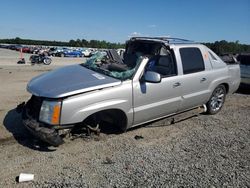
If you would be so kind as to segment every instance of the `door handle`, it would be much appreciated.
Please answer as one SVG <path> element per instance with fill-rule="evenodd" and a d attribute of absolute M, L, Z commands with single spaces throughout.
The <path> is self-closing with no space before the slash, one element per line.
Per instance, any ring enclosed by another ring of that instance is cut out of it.
<path fill-rule="evenodd" d="M 199 81 L 203 82 L 207 80 L 206 78 L 203 78 Z"/>
<path fill-rule="evenodd" d="M 180 82 L 177 82 L 173 84 L 173 86 L 174 88 L 182 85 L 181 84 Z"/>

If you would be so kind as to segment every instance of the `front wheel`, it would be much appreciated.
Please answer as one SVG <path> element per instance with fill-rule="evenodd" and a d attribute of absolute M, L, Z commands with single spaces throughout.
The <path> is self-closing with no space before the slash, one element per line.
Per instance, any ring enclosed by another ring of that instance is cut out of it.
<path fill-rule="evenodd" d="M 206 105 L 207 107 L 207 113 L 209 114 L 213 114 L 211 115 L 218 113 L 221 109 L 224 103 L 226 96 L 226 89 L 224 85 L 220 85 L 218 86 L 217 86 L 213 92 L 211 97 L 207 103 Z"/>

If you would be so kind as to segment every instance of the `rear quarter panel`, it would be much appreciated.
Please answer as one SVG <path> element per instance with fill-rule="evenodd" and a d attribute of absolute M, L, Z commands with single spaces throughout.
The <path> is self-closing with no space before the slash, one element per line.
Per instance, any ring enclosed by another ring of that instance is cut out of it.
<path fill-rule="evenodd" d="M 240 69 L 239 64 L 227 64 L 221 60 L 221 58 L 211 50 L 206 47 L 205 47 L 207 51 L 213 55 L 216 59 L 216 60 L 213 59 L 210 54 L 208 54 L 212 65 L 215 76 L 219 78 L 215 80 L 213 84 L 215 85 L 215 87 L 220 84 L 224 83 L 228 84 L 229 88 L 228 93 L 232 93 L 236 91 L 238 89 L 240 82 Z M 214 86 L 212 87 L 213 89 L 214 87 Z"/>

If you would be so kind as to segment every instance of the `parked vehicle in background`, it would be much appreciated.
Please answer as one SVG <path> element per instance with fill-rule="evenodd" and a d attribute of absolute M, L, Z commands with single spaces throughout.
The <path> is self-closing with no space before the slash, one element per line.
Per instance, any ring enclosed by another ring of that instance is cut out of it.
<path fill-rule="evenodd" d="M 15 45 L 15 49 L 16 51 L 20 51 L 22 47 L 23 49 L 23 46 L 21 45 Z"/>
<path fill-rule="evenodd" d="M 55 53 L 56 48 L 54 47 L 52 47 L 48 49 L 48 56 L 56 56 L 54 55 Z"/>
<path fill-rule="evenodd" d="M 123 58 L 124 52 L 125 54 L 125 49 L 119 48 L 121 49 L 117 49 L 117 53 Z"/>
<path fill-rule="evenodd" d="M 31 52 L 30 47 L 22 46 L 24 47 L 22 47 L 18 49 L 17 50 L 17 51 L 21 51 L 21 49 L 23 53 L 30 53 Z"/>
<path fill-rule="evenodd" d="M 3 48 L 8 49 L 8 45 L 1 44 L 0 47 L 1 48 Z"/>
<path fill-rule="evenodd" d="M 74 50 L 64 49 L 63 51 L 59 52 L 58 51 L 55 55 L 59 57 L 82 57 L 83 56 L 82 51 L 78 50 Z"/>
<path fill-rule="evenodd" d="M 89 57 L 93 54 L 90 53 L 93 52 L 89 49 L 83 49 L 82 51 L 82 55 L 85 57 Z"/>
<path fill-rule="evenodd" d="M 27 103 L 23 111 L 23 122 L 27 129 L 32 133 L 41 139 L 55 146 L 57 146 L 62 143 L 62 139 L 59 134 L 59 130 L 80 127 L 84 127 L 93 130 L 99 130 L 99 125 L 104 122 L 108 122 L 109 126 L 117 126 L 123 131 L 135 126 L 158 119 L 175 115 L 189 111 L 198 108 L 210 114 L 215 114 L 219 112 L 223 105 L 227 94 L 235 92 L 239 86 L 240 80 L 240 73 L 239 64 L 226 64 L 212 51 L 204 45 L 181 39 L 169 38 L 163 38 L 135 37 L 127 42 L 123 61 L 115 50 L 110 50 L 106 53 L 97 53 L 93 56 L 84 64 L 68 66 L 41 75 L 32 79 L 27 86 L 27 90 L 33 95 Z"/>
<path fill-rule="evenodd" d="M 250 53 L 244 53 L 239 55 L 238 55 L 237 59 L 240 63 L 241 77 L 241 87 L 245 87 L 250 89 Z"/>
<path fill-rule="evenodd" d="M 237 59 L 237 54 L 225 53 L 220 56 L 220 57 L 224 62 L 228 64 L 232 64 L 239 63 Z"/>
<path fill-rule="evenodd" d="M 10 45 L 9 44 L 8 49 L 15 50 L 19 49 L 23 46 L 19 45 Z"/>
<path fill-rule="evenodd" d="M 54 47 L 56 48 L 51 48 L 49 51 L 49 55 L 52 56 L 58 56 L 59 53 L 64 51 L 69 50 L 65 47 Z"/>

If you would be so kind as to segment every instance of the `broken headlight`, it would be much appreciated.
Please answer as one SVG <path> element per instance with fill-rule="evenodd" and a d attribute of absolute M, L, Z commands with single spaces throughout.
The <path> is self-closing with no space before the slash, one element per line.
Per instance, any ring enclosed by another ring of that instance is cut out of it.
<path fill-rule="evenodd" d="M 44 100 L 41 107 L 39 116 L 39 120 L 42 122 L 54 125 L 58 125 L 60 122 L 61 105 L 61 101 L 48 101 Z"/>

